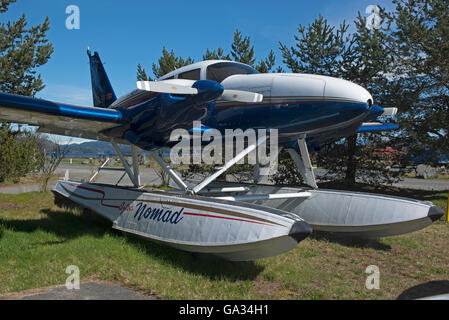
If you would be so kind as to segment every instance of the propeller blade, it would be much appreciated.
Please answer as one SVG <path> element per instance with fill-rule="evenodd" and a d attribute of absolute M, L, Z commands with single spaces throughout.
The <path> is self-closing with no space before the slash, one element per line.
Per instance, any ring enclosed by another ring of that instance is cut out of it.
<path fill-rule="evenodd" d="M 224 100 L 240 102 L 253 103 L 261 102 L 263 99 L 263 95 L 258 93 L 248 92 L 250 91 L 232 90 L 228 90 L 226 88 L 220 98 Z"/>
<path fill-rule="evenodd" d="M 397 114 L 398 109 L 396 108 L 384 108 L 384 113 L 383 111 L 382 116 L 391 116 Z"/>
<path fill-rule="evenodd" d="M 151 81 L 137 81 L 137 89 L 148 91 L 161 93 L 178 94 L 190 94 L 194 95 L 198 93 L 198 89 L 185 86 L 161 81 L 157 82 Z"/>

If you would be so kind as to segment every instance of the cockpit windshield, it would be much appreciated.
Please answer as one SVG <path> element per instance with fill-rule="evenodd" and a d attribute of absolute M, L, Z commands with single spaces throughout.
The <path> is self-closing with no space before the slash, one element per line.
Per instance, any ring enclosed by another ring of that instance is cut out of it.
<path fill-rule="evenodd" d="M 260 72 L 251 67 L 246 65 L 233 62 L 218 62 L 220 63 L 213 64 L 207 67 L 206 76 L 207 80 L 213 80 L 211 81 L 221 82 L 228 77 L 232 75 L 241 74 L 256 74 Z"/>

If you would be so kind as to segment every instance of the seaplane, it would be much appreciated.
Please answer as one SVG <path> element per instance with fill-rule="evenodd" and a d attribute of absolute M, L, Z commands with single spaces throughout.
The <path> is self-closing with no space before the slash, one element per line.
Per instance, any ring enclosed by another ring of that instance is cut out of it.
<path fill-rule="evenodd" d="M 38 126 L 38 132 L 106 141 L 112 144 L 132 185 L 123 186 L 65 180 L 59 180 L 54 189 L 55 193 L 109 219 L 115 229 L 182 250 L 200 254 L 208 254 L 234 261 L 246 261 L 278 255 L 293 248 L 315 230 L 327 231 L 363 237 L 381 237 L 413 232 L 429 225 L 443 215 L 443 211 L 429 202 L 367 193 L 318 189 L 309 153 L 322 144 L 361 132 L 394 129 L 397 125 L 376 122 L 378 117 L 397 113 L 397 108 L 383 108 L 375 104 L 372 96 L 367 90 L 357 84 L 341 79 L 320 75 L 285 73 L 262 74 L 250 66 L 237 62 L 221 60 L 202 61 L 175 70 L 154 81 L 138 81 L 136 89 L 117 99 L 98 53 L 88 49 L 94 107 L 80 106 L 5 93 L 0 93 L 0 121 Z M 292 158 L 306 185 L 286 187 L 259 183 L 261 166 L 258 162 L 254 167 L 254 184 L 217 181 L 218 177 L 270 138 L 266 135 L 248 143 L 214 173 L 197 181 L 183 179 L 179 173 L 161 158 L 159 150 L 173 147 L 176 142 L 170 138 L 174 129 L 189 129 L 192 135 L 213 130 L 224 133 L 228 128 L 276 130 L 279 149 L 285 148 Z M 138 158 L 142 150 L 149 153 L 169 175 L 175 189 L 168 191 L 147 190 L 141 185 Z M 131 144 L 131 163 L 125 158 L 118 144 Z M 199 127 L 192 127 L 192 123 L 199 123 Z"/>

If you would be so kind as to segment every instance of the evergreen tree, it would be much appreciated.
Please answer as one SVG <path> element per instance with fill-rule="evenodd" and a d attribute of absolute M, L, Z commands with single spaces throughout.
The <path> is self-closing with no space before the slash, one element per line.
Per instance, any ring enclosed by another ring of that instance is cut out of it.
<path fill-rule="evenodd" d="M 53 46 L 48 41 L 46 34 L 49 29 L 49 21 L 48 16 L 42 24 L 27 29 L 27 22 L 24 14 L 19 20 L 0 24 L 0 91 L 24 95 L 27 96 L 33 96 L 45 87 L 40 74 L 37 74 L 36 68 L 45 64 L 50 58 L 53 51 Z M 0 5 L 0 12 L 6 12 L 10 3 L 16 2 L 13 0 L 1 0 Z"/>
<path fill-rule="evenodd" d="M 0 182 L 9 181 L 18 182 L 19 178 L 24 176 L 28 173 L 40 170 L 44 162 L 44 159 L 38 144 L 37 137 L 32 132 L 26 131 L 21 132 L 13 130 L 9 124 L 2 123 L 0 126 Z"/>
<path fill-rule="evenodd" d="M 305 73 L 326 75 L 336 77 L 343 76 L 344 68 L 344 61 L 348 60 L 347 56 L 351 54 L 351 41 L 347 32 L 349 26 L 344 21 L 337 29 L 329 24 L 323 16 L 319 15 L 312 23 L 307 26 L 299 25 L 298 30 L 298 35 L 294 36 L 296 42 L 294 46 L 288 48 L 285 44 L 279 43 L 283 58 L 283 61 L 292 72 L 297 73 Z"/>
<path fill-rule="evenodd" d="M 348 25 L 345 21 L 337 28 L 330 26 L 325 18 L 321 15 L 307 26 L 300 25 L 298 29 L 298 35 L 295 35 L 295 45 L 289 48 L 280 42 L 280 49 L 285 63 L 292 72 L 318 74 L 342 78 L 360 84 L 369 90 L 378 104 L 389 106 L 385 94 L 389 84 L 387 76 L 393 61 L 391 55 L 386 54 L 386 41 L 388 37 L 385 29 L 376 29 L 370 30 L 365 27 L 365 20 L 359 13 L 355 22 L 356 30 L 352 35 L 348 33 Z M 385 153 L 386 142 L 390 141 L 388 134 L 367 133 L 349 137 L 339 142 L 326 145 L 318 155 L 317 160 L 319 165 L 327 169 L 330 177 L 344 180 L 348 183 L 352 184 L 356 182 L 356 178 L 360 177 L 363 181 L 376 184 L 383 183 L 394 183 L 397 179 L 398 173 L 389 172 L 388 167 L 399 162 L 399 153 Z M 385 19 L 385 13 L 381 10 L 382 23 Z M 289 163 L 288 168 L 293 164 Z"/>
<path fill-rule="evenodd" d="M 427 156 L 425 160 L 431 163 L 437 162 L 439 153 L 449 154 L 449 39 L 449 0 L 396 0 L 392 2 L 396 5 L 395 11 L 389 15 L 395 26 L 391 33 L 390 44 L 390 53 L 394 56 L 395 62 L 394 76 L 392 97 L 401 111 L 398 115 L 400 125 L 402 129 L 400 139 L 409 146 L 409 154 L 419 155 L 425 152 Z"/>
<path fill-rule="evenodd" d="M 189 57 L 186 59 L 182 59 L 184 58 L 175 55 L 172 49 L 169 53 L 164 46 L 162 52 L 162 56 L 158 60 L 158 64 L 154 63 L 152 65 L 154 77 L 158 78 L 170 72 L 187 65 L 194 63 L 193 59 Z"/>
<path fill-rule="evenodd" d="M 0 91 L 28 96 L 33 96 L 45 87 L 36 69 L 46 63 L 53 52 L 53 47 L 48 41 L 46 33 L 49 29 L 49 21 L 47 17 L 42 24 L 27 29 L 28 24 L 24 14 L 20 19 L 14 22 L 0 23 Z M 0 182 L 7 180 L 16 181 L 27 173 L 38 170 L 43 166 L 43 158 L 36 136 L 28 131 L 14 131 L 9 124 L 0 124 Z M 9 5 L 16 0 L 0 0 L 0 13 L 7 11 Z"/>
<path fill-rule="evenodd" d="M 148 77 L 145 70 L 140 63 L 139 65 L 138 63 L 137 76 L 137 81 L 152 81 L 151 77 L 149 75 Z"/>
<path fill-rule="evenodd" d="M 253 67 L 262 73 L 266 73 L 270 72 L 274 69 L 276 62 L 276 58 L 272 49 L 267 57 L 257 63 L 254 52 L 254 45 L 251 44 L 251 40 L 249 36 L 243 36 L 241 32 L 237 28 L 234 33 L 234 39 L 231 45 L 231 49 L 230 53 L 225 55 L 224 51 L 221 47 L 216 50 L 218 51 L 210 51 L 208 48 L 206 52 L 203 56 L 203 60 L 212 60 L 216 59 L 225 60 L 231 60 L 239 62 L 244 63 Z M 279 68 L 275 71 L 282 72 L 282 68 Z"/>
<path fill-rule="evenodd" d="M 228 54 L 224 55 L 224 50 L 220 47 L 216 50 L 210 51 L 208 48 L 203 56 L 203 60 L 231 60 L 230 55 Z"/>

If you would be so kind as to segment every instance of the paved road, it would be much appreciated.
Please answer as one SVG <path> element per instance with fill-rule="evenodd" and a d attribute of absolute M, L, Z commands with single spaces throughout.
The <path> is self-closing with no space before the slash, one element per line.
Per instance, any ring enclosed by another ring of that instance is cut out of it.
<path fill-rule="evenodd" d="M 56 174 L 60 175 L 64 175 L 67 169 L 69 172 L 69 180 L 76 181 L 88 181 L 93 174 L 97 168 L 86 166 L 65 164 L 61 164 L 56 170 Z M 98 183 L 116 184 L 119 179 L 123 175 L 124 171 L 116 171 L 102 170 L 96 177 L 94 181 Z M 140 168 L 141 175 L 141 183 L 145 185 L 156 186 L 161 185 L 161 180 L 152 168 Z M 126 174 L 119 185 L 124 186 L 132 186 L 131 180 Z"/>
<path fill-rule="evenodd" d="M 7 294 L 0 297 L 0 299 L 11 300 L 155 300 L 157 297 L 143 295 L 119 285 L 100 282 L 92 282 L 80 282 L 80 289 L 74 289 L 70 290 L 63 286 L 52 287 L 29 290 L 21 292 Z"/>
<path fill-rule="evenodd" d="M 442 191 L 449 190 L 449 180 L 439 180 L 417 179 L 406 178 L 400 182 L 393 185 L 397 187 L 413 189 L 435 191 Z M 87 181 L 92 174 L 94 169 L 87 166 L 65 164 L 61 164 L 56 171 L 57 174 L 65 175 L 66 170 L 69 170 L 69 179 L 75 181 Z M 152 168 L 140 168 L 141 176 L 141 182 L 145 185 L 157 186 L 161 184 L 161 180 Z M 112 184 L 116 184 L 116 183 L 124 172 L 118 171 L 101 171 L 94 182 Z M 123 180 L 119 184 L 123 186 L 129 186 L 133 185 L 126 174 Z M 322 170 L 316 170 L 316 174 L 317 178 L 324 173 Z M 270 183 L 266 177 L 260 182 L 265 183 Z"/>

